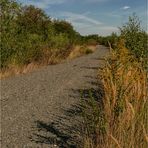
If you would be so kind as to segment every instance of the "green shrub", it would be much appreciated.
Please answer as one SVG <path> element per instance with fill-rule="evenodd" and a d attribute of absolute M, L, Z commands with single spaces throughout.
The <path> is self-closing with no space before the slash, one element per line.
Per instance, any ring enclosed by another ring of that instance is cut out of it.
<path fill-rule="evenodd" d="M 24 37 L 22 36 L 18 37 L 17 47 L 17 51 L 15 53 L 13 58 L 12 59 L 14 58 L 15 62 L 15 64 L 19 65 L 20 63 L 20 65 L 27 64 L 32 62 L 37 61 L 42 58 L 41 47 L 42 43 L 41 40 L 41 36 L 40 36 L 36 34 L 27 34 L 25 35 L 24 33 Z"/>
<path fill-rule="evenodd" d="M 49 44 L 49 48 L 50 48 L 52 53 L 54 54 L 52 55 L 59 56 L 63 56 L 67 55 L 67 54 L 70 50 L 70 41 L 67 35 L 65 34 L 60 34 L 55 36 L 54 36 L 50 38 Z"/>
<path fill-rule="evenodd" d="M 51 47 L 52 48 L 59 49 L 63 50 L 61 49 L 65 48 L 69 46 L 69 40 L 66 34 L 58 34 L 58 35 L 51 37 L 49 43 L 50 41 Z"/>

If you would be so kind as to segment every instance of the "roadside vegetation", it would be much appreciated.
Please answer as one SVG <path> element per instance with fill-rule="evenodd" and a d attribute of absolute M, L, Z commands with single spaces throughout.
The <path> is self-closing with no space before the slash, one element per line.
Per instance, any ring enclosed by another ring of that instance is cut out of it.
<path fill-rule="evenodd" d="M 121 27 L 120 30 L 121 34 L 117 37 L 114 33 L 111 37 L 102 38 L 102 42 L 105 43 L 112 41 L 110 45 L 110 55 L 105 58 L 105 64 L 103 69 L 99 70 L 98 74 L 98 78 L 102 84 L 101 91 L 103 92 L 102 99 L 98 100 L 92 96 L 90 90 L 90 99 L 83 102 L 84 131 L 83 146 L 85 148 L 146 148 L 148 145 L 148 99 L 147 76 L 147 55 L 148 51 L 147 44 L 147 34 L 141 29 L 139 19 L 134 15 L 129 18 L 129 22 Z M 98 93 L 101 94 L 101 92 Z"/>
<path fill-rule="evenodd" d="M 69 58 L 71 59 L 86 54 L 92 53 L 98 43 L 109 47 L 111 52 L 109 56 L 105 59 L 105 64 L 103 69 L 99 70 L 99 74 L 98 78 L 102 82 L 102 86 L 101 90 L 103 95 L 101 100 L 96 100 L 95 96 L 91 96 L 91 90 L 90 93 L 90 100 L 84 101 L 84 107 L 83 112 L 84 122 L 83 126 L 84 132 L 83 140 L 84 148 L 116 148 L 114 147 L 123 148 L 145 148 L 148 144 L 148 135 L 147 131 L 148 127 L 148 108 L 147 67 L 147 56 L 148 50 L 147 43 L 148 36 L 146 32 L 141 29 L 140 22 L 135 15 L 129 17 L 129 22 L 124 25 L 120 28 L 120 36 L 113 32 L 110 36 L 104 37 L 96 35 L 81 36 L 78 32 L 76 32 L 71 24 L 63 20 L 52 19 L 42 10 L 33 6 L 23 6 L 15 1 L 13 0 L 1 0 L 0 4 L 1 6 L 0 14 L 1 18 L 0 25 L 1 53 L 0 58 L 1 72 L 0 70 L 1 77 L 10 75 L 11 71 L 13 74 L 27 72 L 43 65 L 54 64 L 58 63 L 65 59 Z"/>
<path fill-rule="evenodd" d="M 92 52 L 91 47 L 89 50 L 88 45 L 96 46 L 97 42 L 95 39 L 90 36 L 85 37 L 80 35 L 79 33 L 75 31 L 73 27 L 70 23 L 63 20 L 59 20 L 50 18 L 43 10 L 35 7 L 31 5 L 29 6 L 23 6 L 14 0 L 1 0 L 0 4 L 1 6 L 0 14 L 1 18 L 0 24 L 1 28 L 0 34 L 1 44 L 1 58 L 0 56 L 1 74 L 3 76 L 10 75 L 10 73 L 19 73 L 33 69 L 42 65 L 55 64 L 60 62 L 68 57 L 73 50 L 79 52 L 74 57 L 78 55 L 79 56 L 83 54 L 87 54 Z M 75 49 L 81 49 L 78 51 Z"/>

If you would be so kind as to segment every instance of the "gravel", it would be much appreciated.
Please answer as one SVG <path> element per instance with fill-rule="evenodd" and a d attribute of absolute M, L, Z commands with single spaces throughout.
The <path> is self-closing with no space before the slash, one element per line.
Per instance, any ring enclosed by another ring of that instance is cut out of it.
<path fill-rule="evenodd" d="M 50 65 L 37 70 L 27 74 L 24 74 L 2 80 L 1 81 L 1 134 L 2 148 L 42 148 L 63 147 L 67 148 L 72 147 L 79 147 L 81 132 L 80 127 L 81 121 L 81 117 L 78 115 L 80 111 L 79 106 L 81 95 L 81 90 L 88 90 L 91 88 L 95 87 L 95 79 L 97 74 L 97 70 L 102 64 L 102 58 L 108 53 L 108 49 L 98 44 L 97 50 L 92 54 L 87 55 L 77 58 L 73 60 L 68 60 L 60 64 L 56 65 Z"/>

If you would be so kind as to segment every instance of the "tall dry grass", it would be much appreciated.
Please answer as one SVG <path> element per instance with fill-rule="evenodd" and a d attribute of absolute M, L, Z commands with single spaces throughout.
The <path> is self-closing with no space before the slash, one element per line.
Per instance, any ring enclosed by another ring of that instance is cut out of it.
<path fill-rule="evenodd" d="M 44 50 L 43 48 L 43 54 L 44 56 L 40 61 L 36 62 L 32 62 L 28 64 L 24 65 L 11 64 L 6 67 L 8 68 L 1 68 L 0 71 L 0 79 L 3 79 L 12 76 L 21 74 L 25 74 L 31 72 L 44 66 L 56 64 L 60 63 L 65 60 L 68 59 L 73 59 L 80 56 L 85 55 L 92 53 L 96 50 L 96 45 L 87 45 L 83 46 L 77 45 L 73 47 L 70 47 L 73 49 L 67 49 L 67 51 L 64 51 L 64 53 L 62 49 L 60 53 L 60 49 L 54 49 L 50 50 L 45 48 Z"/>
<path fill-rule="evenodd" d="M 101 106 L 101 109 L 97 102 L 93 101 L 96 103 L 95 109 L 93 105 L 93 113 L 92 111 L 93 116 L 92 121 L 95 126 L 94 130 L 90 131 L 90 127 L 87 123 L 86 130 L 86 134 L 84 137 L 84 147 L 87 148 L 144 148 L 148 147 L 148 105 L 147 90 L 148 92 L 147 85 L 147 74 L 143 67 L 141 63 L 136 60 L 125 47 L 123 41 L 119 41 L 118 50 L 111 50 L 110 56 L 106 60 L 104 68 L 100 72 L 99 76 L 101 77 L 102 83 L 104 90 L 104 95 Z"/>

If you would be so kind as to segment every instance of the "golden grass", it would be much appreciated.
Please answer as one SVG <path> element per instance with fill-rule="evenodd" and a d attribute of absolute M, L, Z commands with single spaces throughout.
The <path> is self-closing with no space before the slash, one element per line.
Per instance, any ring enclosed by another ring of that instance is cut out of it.
<path fill-rule="evenodd" d="M 100 125 L 99 120 L 95 123 L 95 128 L 96 126 L 95 133 L 92 139 L 93 143 L 92 142 L 88 148 L 117 148 L 115 147 L 122 148 L 146 148 L 148 145 L 148 135 L 147 131 L 148 127 L 148 110 L 147 77 L 147 73 L 143 68 L 142 64 L 135 59 L 129 52 L 125 47 L 123 41 L 121 41 L 118 46 L 118 50 L 111 50 L 110 56 L 106 60 L 105 67 L 99 72 L 101 77 L 105 95 L 103 99 L 103 110 L 102 110 L 104 122 L 103 123 L 105 128 L 105 132 L 101 129 Z M 100 114 L 96 114 L 96 117 L 93 118 L 99 118 Z M 89 145 L 89 141 L 83 141 Z M 85 135 L 88 137 L 92 137 L 91 135 Z"/>
<path fill-rule="evenodd" d="M 40 65 L 35 63 L 31 63 L 29 64 L 21 67 L 19 66 L 20 67 L 16 66 L 10 66 L 11 68 L 6 69 L 2 69 L 0 72 L 0 79 L 2 79 L 12 76 L 21 74 L 25 74 L 33 71 L 34 70 L 38 69 L 38 68 L 42 66 Z"/>

